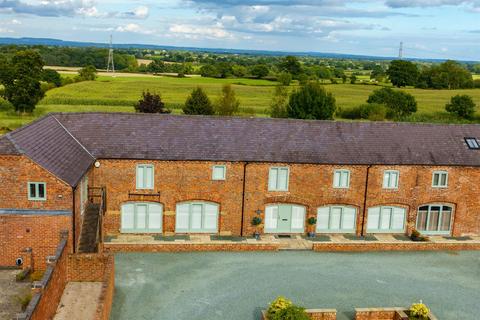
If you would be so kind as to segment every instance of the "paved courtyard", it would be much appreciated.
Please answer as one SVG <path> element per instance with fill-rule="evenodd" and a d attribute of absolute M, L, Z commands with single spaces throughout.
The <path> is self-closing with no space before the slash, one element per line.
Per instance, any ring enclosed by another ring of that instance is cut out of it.
<path fill-rule="evenodd" d="M 422 299 L 441 320 L 477 320 L 480 309 L 480 252 L 437 252 L 331 253 L 295 252 L 260 253 L 159 253 L 155 254 L 135 253 L 116 255 L 116 289 L 112 316 L 114 320 L 132 319 L 199 320 L 259 320 L 260 310 L 278 295 L 283 295 L 308 308 L 336 308 L 339 312 L 338 319 L 351 319 L 354 307 L 380 307 L 407 306 Z"/>

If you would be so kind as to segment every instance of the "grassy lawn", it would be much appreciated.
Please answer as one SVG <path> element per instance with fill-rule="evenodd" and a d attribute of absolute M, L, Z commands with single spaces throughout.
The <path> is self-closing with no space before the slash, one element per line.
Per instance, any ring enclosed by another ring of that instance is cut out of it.
<path fill-rule="evenodd" d="M 13 129 L 31 121 L 36 118 L 50 112 L 86 112 L 90 111 L 113 112 L 134 112 L 133 106 L 144 90 L 150 90 L 161 94 L 168 108 L 172 109 L 174 113 L 181 113 L 182 106 L 192 89 L 200 85 L 214 101 L 220 94 L 222 85 L 228 83 L 232 84 L 241 103 L 240 113 L 246 115 L 267 116 L 267 113 L 276 82 L 248 79 L 217 79 L 196 77 L 192 78 L 150 77 L 119 77 L 115 78 L 102 76 L 97 81 L 77 83 L 48 91 L 45 98 L 38 105 L 33 115 L 23 116 L 18 116 L 4 105 L 0 104 L 0 128 L 5 127 Z M 444 107 L 451 97 L 457 94 L 467 94 L 473 96 L 476 103 L 480 106 L 480 89 L 462 90 L 425 90 L 409 88 L 405 89 L 416 97 L 419 107 L 418 115 L 448 121 Z M 358 84 L 354 85 L 348 84 L 329 85 L 325 88 L 334 94 L 339 108 L 348 109 L 366 102 L 369 95 L 380 86 Z M 290 89 L 295 90 L 296 85 L 292 85 Z"/>

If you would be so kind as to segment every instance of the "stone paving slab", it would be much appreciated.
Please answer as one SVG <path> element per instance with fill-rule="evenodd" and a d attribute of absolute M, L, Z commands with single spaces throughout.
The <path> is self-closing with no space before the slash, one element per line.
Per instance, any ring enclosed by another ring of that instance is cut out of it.
<path fill-rule="evenodd" d="M 102 287 L 102 282 L 69 282 L 66 286 L 57 309 L 57 312 L 53 320 L 95 320 L 95 314 Z"/>

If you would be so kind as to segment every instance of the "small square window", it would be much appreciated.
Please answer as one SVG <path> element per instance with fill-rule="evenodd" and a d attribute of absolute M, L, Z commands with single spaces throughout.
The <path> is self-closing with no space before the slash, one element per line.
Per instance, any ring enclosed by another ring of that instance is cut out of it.
<path fill-rule="evenodd" d="M 433 173 L 432 186 L 435 188 L 446 188 L 448 185 L 448 172 L 444 171 L 436 171 Z"/>
<path fill-rule="evenodd" d="M 268 190 L 271 191 L 288 191 L 289 177 L 289 168 L 287 167 L 272 167 L 274 168 L 270 168 L 269 177 Z"/>
<path fill-rule="evenodd" d="M 475 138 L 465 138 L 465 140 L 470 150 L 471 149 L 475 149 L 473 150 L 480 149 L 480 145 L 477 139 Z"/>
<path fill-rule="evenodd" d="M 334 188 L 349 188 L 350 182 L 350 171 L 348 170 L 335 170 L 334 173 Z"/>
<path fill-rule="evenodd" d="M 386 189 L 397 189 L 399 184 L 399 171 L 393 170 L 388 170 L 384 172 L 383 184 L 383 188 Z"/>
<path fill-rule="evenodd" d="M 46 200 L 46 183 L 36 182 L 29 182 L 28 185 L 28 199 L 37 201 L 39 200 L 41 201 Z"/>
<path fill-rule="evenodd" d="M 212 180 L 226 180 L 226 166 L 224 165 L 215 165 L 217 166 L 213 166 L 212 173 Z"/>

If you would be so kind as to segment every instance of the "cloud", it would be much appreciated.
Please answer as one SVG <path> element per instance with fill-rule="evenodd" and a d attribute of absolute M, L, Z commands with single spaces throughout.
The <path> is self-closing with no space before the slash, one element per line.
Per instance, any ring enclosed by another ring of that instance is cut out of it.
<path fill-rule="evenodd" d="M 228 32 L 220 26 L 203 26 L 184 24 L 174 24 L 169 27 L 169 32 L 181 36 L 185 38 L 198 40 L 199 39 L 234 39 L 234 35 Z"/>
<path fill-rule="evenodd" d="M 98 14 L 98 11 L 94 5 L 94 1 L 90 0 L 51 0 L 33 1 L 33 3 L 20 0 L 0 0 L 0 9 L 3 11 L 20 14 L 30 14 L 40 16 L 52 17 L 61 16 L 72 16 L 77 15 L 94 16 Z"/>
<path fill-rule="evenodd" d="M 468 5 L 474 8 L 480 8 L 480 0 L 388 0 L 384 3 L 389 7 L 394 8 L 423 7 L 430 7 L 449 6 Z"/>
<path fill-rule="evenodd" d="M 145 19 L 149 17 L 149 8 L 145 6 L 140 6 L 134 9 L 134 10 L 122 13 L 117 16 L 124 18 L 139 19 Z"/>
<path fill-rule="evenodd" d="M 137 24 L 133 23 L 130 23 L 124 26 L 120 26 L 115 29 L 118 32 L 126 33 L 125 32 L 131 33 L 144 34 L 149 35 L 155 33 L 154 30 L 149 29 L 145 29 Z"/>
<path fill-rule="evenodd" d="M 69 17 L 78 16 L 98 18 L 115 18 L 138 19 L 146 19 L 149 15 L 149 8 L 145 6 L 140 6 L 130 11 L 124 12 L 100 12 L 96 6 L 96 0 L 33 0 L 32 2 L 28 2 L 25 0 L 0 0 L 0 12 L 20 14 L 28 14 L 47 17 Z"/>

